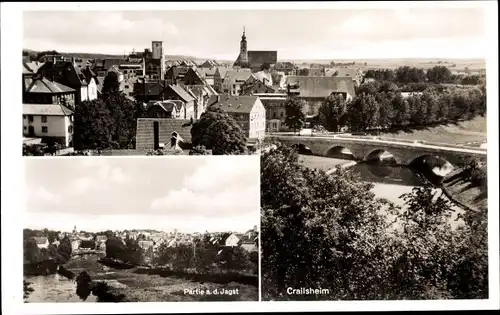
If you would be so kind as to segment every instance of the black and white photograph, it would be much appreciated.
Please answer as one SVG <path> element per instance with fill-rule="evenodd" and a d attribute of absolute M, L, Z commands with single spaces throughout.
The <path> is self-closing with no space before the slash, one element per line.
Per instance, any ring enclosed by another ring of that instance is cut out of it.
<path fill-rule="evenodd" d="M 24 299 L 25 303 L 56 302 L 163 302 L 186 301 L 258 301 L 259 203 L 259 158 L 255 156 L 244 157 L 198 158 L 185 157 L 131 158 L 66 158 L 56 159 L 34 158 L 25 160 L 26 205 L 23 235 Z"/>
<path fill-rule="evenodd" d="M 498 156 L 498 3 L 493 1 L 334 1 L 121 2 L 1 3 L 2 171 L 2 312 L 8 314 L 65 314 L 243 312 L 454 310 L 494 309 L 500 307 Z"/>
<path fill-rule="evenodd" d="M 23 45 L 23 156 L 88 155 L 247 155 L 258 150 L 265 136 L 266 126 L 266 111 L 263 102 L 256 93 L 285 93 L 285 72 L 293 70 L 290 63 L 277 65 L 277 51 L 248 51 L 244 24 L 234 19 L 230 27 L 226 24 L 212 25 L 211 33 L 224 32 L 224 36 L 208 38 L 204 24 L 214 20 L 226 20 L 234 13 L 221 11 L 35 11 L 23 13 L 24 38 Z M 94 31 L 99 28 L 99 37 Z M 201 23 L 193 24 L 194 19 Z"/>
<path fill-rule="evenodd" d="M 488 235 L 487 108 L 486 104 L 487 82 L 484 51 L 487 44 L 484 21 L 485 11 L 481 9 L 438 9 L 413 9 L 281 11 L 280 17 L 294 34 L 294 42 L 308 43 L 311 52 L 335 55 L 350 59 L 311 60 L 298 64 L 298 74 L 287 76 L 287 93 L 277 114 L 268 116 L 279 128 L 268 131 L 269 148 L 261 157 L 262 300 L 411 300 L 488 299 Z M 293 29 L 296 20 L 315 29 L 314 34 Z M 246 27 L 250 45 L 250 27 Z"/>

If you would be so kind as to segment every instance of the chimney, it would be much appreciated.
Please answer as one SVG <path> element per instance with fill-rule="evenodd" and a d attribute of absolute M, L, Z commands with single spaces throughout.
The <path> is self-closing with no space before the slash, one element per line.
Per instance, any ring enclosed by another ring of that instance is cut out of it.
<path fill-rule="evenodd" d="M 219 103 L 220 101 L 220 94 L 216 95 L 216 102 Z"/>
<path fill-rule="evenodd" d="M 72 57 L 71 60 L 72 64 L 75 65 L 76 61 L 75 57 Z"/>
<path fill-rule="evenodd" d="M 53 59 L 53 64 L 56 64 L 57 60 L 57 57 L 54 55 L 52 59 Z"/>

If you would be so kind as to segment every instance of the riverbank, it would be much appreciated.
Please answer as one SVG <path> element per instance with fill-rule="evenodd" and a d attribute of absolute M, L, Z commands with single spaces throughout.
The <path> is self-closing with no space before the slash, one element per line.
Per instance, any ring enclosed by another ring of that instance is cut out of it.
<path fill-rule="evenodd" d="M 448 198 L 465 209 L 469 209 L 473 211 L 487 211 L 488 204 L 487 203 L 487 194 L 479 187 L 475 187 L 461 176 L 462 169 L 457 169 L 445 176 L 442 182 L 442 189 Z"/>

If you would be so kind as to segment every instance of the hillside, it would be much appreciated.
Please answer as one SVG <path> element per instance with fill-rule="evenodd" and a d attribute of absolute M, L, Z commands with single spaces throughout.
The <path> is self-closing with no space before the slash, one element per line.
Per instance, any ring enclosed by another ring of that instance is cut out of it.
<path fill-rule="evenodd" d="M 443 65 L 448 67 L 453 70 L 462 70 L 466 67 L 472 70 L 486 69 L 486 63 L 484 59 L 449 59 L 437 58 L 433 59 L 423 58 L 404 58 L 392 59 L 388 58 L 389 59 L 324 59 L 320 60 L 292 59 L 285 59 L 279 61 L 287 61 L 299 65 L 321 64 L 326 65 L 330 64 L 331 62 L 340 63 L 350 63 L 355 62 L 355 66 L 367 69 L 376 69 L 383 68 L 394 69 L 401 66 L 409 66 L 422 68 L 426 69 L 431 68 L 437 65 Z"/>
<path fill-rule="evenodd" d="M 385 132 L 378 134 L 384 137 L 411 140 L 421 140 L 438 143 L 461 144 L 479 144 L 487 141 L 487 118 L 479 116 L 471 120 L 459 122 L 456 124 L 450 124 L 431 127 L 426 127 L 419 130 L 415 129 L 406 131 L 390 132 Z"/>

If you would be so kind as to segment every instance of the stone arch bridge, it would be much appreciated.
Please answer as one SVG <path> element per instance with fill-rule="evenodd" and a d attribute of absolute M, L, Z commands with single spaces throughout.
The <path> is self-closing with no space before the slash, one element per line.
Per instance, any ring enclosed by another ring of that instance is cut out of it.
<path fill-rule="evenodd" d="M 291 146 L 299 146 L 309 150 L 313 155 L 329 157 L 333 157 L 344 149 L 348 149 L 356 161 L 364 161 L 379 157 L 385 152 L 390 153 L 395 160 L 397 165 L 409 165 L 414 161 L 422 157 L 429 156 L 436 156 L 446 160 L 453 165 L 460 165 L 468 161 L 473 160 L 486 162 L 488 152 L 484 149 L 466 147 L 455 145 L 422 143 L 422 142 L 403 140 L 386 140 L 375 137 L 326 136 L 303 136 L 273 135 L 269 137 Z"/>

